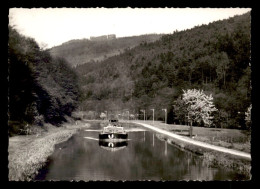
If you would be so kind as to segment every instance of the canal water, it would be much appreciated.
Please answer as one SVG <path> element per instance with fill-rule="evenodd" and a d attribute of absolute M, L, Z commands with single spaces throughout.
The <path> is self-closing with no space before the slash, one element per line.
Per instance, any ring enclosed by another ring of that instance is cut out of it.
<path fill-rule="evenodd" d="M 98 140 L 98 131 L 104 127 L 98 123 L 91 123 L 91 127 L 81 130 L 67 141 L 56 145 L 54 153 L 50 157 L 48 163 L 40 172 L 35 180 L 76 181 L 117 181 L 121 180 L 126 181 L 138 181 L 151 180 L 155 181 L 166 180 L 170 181 L 189 180 L 240 180 L 245 178 L 234 172 L 219 168 L 210 168 L 204 163 L 200 157 L 189 152 L 181 150 L 163 140 L 160 140 L 157 133 L 143 128 L 132 125 L 127 125 L 123 127 L 129 131 L 128 134 L 129 141 L 118 143 L 103 143 Z"/>

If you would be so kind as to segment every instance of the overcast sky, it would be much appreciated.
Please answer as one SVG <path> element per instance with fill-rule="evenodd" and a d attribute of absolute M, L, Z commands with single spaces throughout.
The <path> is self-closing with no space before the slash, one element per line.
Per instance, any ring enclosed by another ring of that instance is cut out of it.
<path fill-rule="evenodd" d="M 80 39 L 85 38 L 89 39 L 90 36 L 96 36 L 112 34 L 116 34 L 116 37 L 120 37 L 156 33 L 171 33 L 176 30 L 180 31 L 181 30 L 191 28 L 203 24 L 207 24 L 214 21 L 228 18 L 237 15 L 243 14 L 251 10 L 250 8 L 229 8 L 215 9 L 209 8 L 148 8 L 143 9 L 135 8 L 136 9 L 128 8 L 115 9 L 97 8 L 76 9 L 72 8 L 50 8 L 46 9 L 42 8 L 27 9 L 21 8 L 13 8 L 9 10 L 9 24 L 14 26 L 22 34 L 34 38 L 40 46 L 44 43 L 48 48 L 59 45 L 64 42 L 74 39 Z"/>

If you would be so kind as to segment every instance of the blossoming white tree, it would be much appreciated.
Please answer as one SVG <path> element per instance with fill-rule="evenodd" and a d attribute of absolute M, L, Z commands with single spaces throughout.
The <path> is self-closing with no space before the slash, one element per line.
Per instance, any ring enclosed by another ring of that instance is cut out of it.
<path fill-rule="evenodd" d="M 134 120 L 135 119 L 135 115 L 134 114 L 130 114 L 130 119 Z"/>
<path fill-rule="evenodd" d="M 100 115 L 100 118 L 104 120 L 107 116 L 106 115 L 106 114 L 102 112 Z"/>
<path fill-rule="evenodd" d="M 182 99 L 187 106 L 187 114 L 188 120 L 190 123 L 190 137 L 192 137 L 192 123 L 195 122 L 199 122 L 204 121 L 202 122 L 206 125 L 204 126 L 210 126 L 212 123 L 213 116 L 211 114 L 212 112 L 217 111 L 213 103 L 213 98 L 211 94 L 210 95 L 206 95 L 203 91 L 204 90 L 191 89 L 187 89 L 189 90 L 183 90 L 183 97 Z"/>

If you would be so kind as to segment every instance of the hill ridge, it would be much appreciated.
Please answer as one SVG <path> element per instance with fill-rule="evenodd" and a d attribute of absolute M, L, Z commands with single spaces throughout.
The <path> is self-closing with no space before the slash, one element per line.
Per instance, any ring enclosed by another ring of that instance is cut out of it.
<path fill-rule="evenodd" d="M 123 37 L 113 38 L 113 37 L 109 40 L 100 40 L 95 38 L 91 39 L 75 39 L 65 42 L 58 46 L 53 47 L 48 51 L 55 57 L 60 57 L 64 58 L 69 62 L 72 67 L 86 63 L 91 62 L 97 61 L 101 61 L 109 57 L 117 55 L 124 52 L 128 48 L 132 48 L 138 45 L 143 42 L 151 42 L 159 39 L 163 35 L 159 34 L 148 34 L 146 35 Z M 105 36 L 101 37 L 102 39 Z"/>

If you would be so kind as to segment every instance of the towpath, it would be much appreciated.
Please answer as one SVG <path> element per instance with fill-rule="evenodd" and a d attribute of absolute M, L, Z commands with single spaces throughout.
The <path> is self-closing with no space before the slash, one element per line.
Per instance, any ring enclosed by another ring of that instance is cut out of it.
<path fill-rule="evenodd" d="M 168 136 L 172 137 L 181 141 L 186 142 L 191 144 L 209 149 L 226 153 L 231 154 L 237 156 L 243 157 L 249 159 L 251 159 L 251 155 L 248 153 L 236 150 L 226 148 L 209 144 L 204 142 L 194 140 L 190 138 L 178 135 L 173 133 L 156 127 L 149 124 L 137 122 L 138 121 L 133 121 L 132 123 L 138 124 L 155 131 Z"/>

